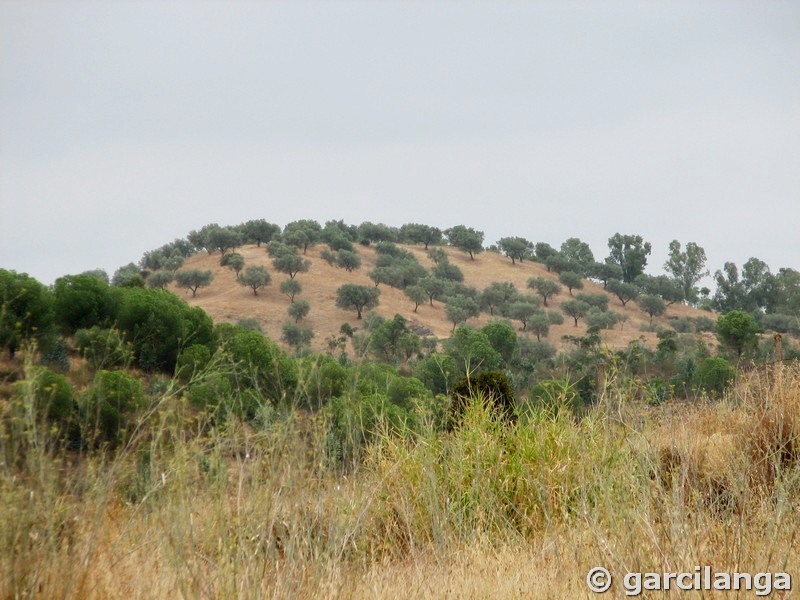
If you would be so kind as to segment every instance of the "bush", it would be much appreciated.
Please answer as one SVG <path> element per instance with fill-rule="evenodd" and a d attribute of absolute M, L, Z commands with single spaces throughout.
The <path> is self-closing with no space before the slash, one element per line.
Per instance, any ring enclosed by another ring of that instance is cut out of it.
<path fill-rule="evenodd" d="M 32 390 L 35 414 L 65 430 L 69 426 L 75 415 L 75 404 L 73 398 L 73 389 L 65 377 L 46 368 L 38 368 L 34 370 L 32 380 L 16 383 L 16 392 L 19 399 L 23 400 L 27 390 Z"/>
<path fill-rule="evenodd" d="M 176 370 L 177 377 L 182 381 L 187 382 L 198 373 L 206 368 L 211 358 L 211 353 L 208 347 L 199 344 L 195 344 L 183 350 L 177 359 Z"/>
<path fill-rule="evenodd" d="M 728 361 L 720 357 L 707 357 L 699 363 L 694 374 L 694 383 L 697 389 L 704 391 L 714 396 L 720 396 L 735 376 L 735 369 L 729 365 Z"/>
<path fill-rule="evenodd" d="M 346 396 L 332 399 L 326 408 L 327 431 L 326 446 L 329 459 L 335 462 L 348 463 L 357 459 L 365 448 L 375 440 L 381 438 L 383 433 L 402 435 L 417 426 L 414 416 L 401 407 L 390 402 L 384 394 L 371 394 L 363 397 Z"/>
<path fill-rule="evenodd" d="M 126 441 L 135 426 L 134 419 L 145 404 L 145 396 L 141 382 L 121 371 L 99 370 L 87 394 L 82 408 L 83 438 L 91 447 L 105 444 L 113 448 Z"/>
<path fill-rule="evenodd" d="M 448 427 L 452 429 L 459 426 L 469 403 L 476 401 L 492 406 L 502 419 L 508 422 L 516 422 L 516 400 L 508 376 L 501 371 L 484 371 L 475 377 L 463 376 L 453 386 L 451 393 L 450 418 Z"/>
<path fill-rule="evenodd" d="M 258 333 L 239 330 L 226 341 L 225 354 L 232 363 L 234 374 L 234 384 L 237 389 L 251 388 L 259 392 L 265 398 L 273 402 L 277 402 L 292 395 L 297 383 L 297 364 L 271 340 Z"/>
<path fill-rule="evenodd" d="M 73 342 L 76 349 L 87 361 L 91 369 L 96 370 L 102 368 L 125 367 L 129 365 L 133 358 L 131 345 L 125 342 L 119 331 L 115 329 L 104 329 L 96 326 L 89 329 L 78 330 L 73 337 Z"/>
<path fill-rule="evenodd" d="M 174 372 L 176 361 L 181 348 L 196 343 L 211 346 L 213 325 L 211 319 L 202 309 L 190 307 L 187 303 L 173 294 L 151 289 L 132 288 L 117 290 L 120 305 L 117 317 L 118 328 L 132 345 L 134 360 L 139 367 L 147 371 L 160 370 L 170 374 Z"/>
<path fill-rule="evenodd" d="M 227 406 L 231 403 L 232 393 L 233 388 L 228 378 L 222 374 L 215 372 L 210 373 L 200 381 L 192 385 L 187 392 L 187 396 L 192 406 L 199 410 L 206 410 L 212 413 L 217 413 L 219 408 Z"/>
<path fill-rule="evenodd" d="M 301 392 L 300 397 L 301 402 L 309 408 L 319 408 L 333 398 L 341 396 L 346 388 L 349 375 L 348 369 L 342 365 L 330 355 L 318 355 L 300 360 L 300 381 L 299 388 Z"/>
<path fill-rule="evenodd" d="M 670 318 L 669 321 L 670 325 L 674 328 L 676 332 L 681 333 L 693 333 L 695 330 L 695 323 L 691 318 L 687 317 L 680 317 L 676 318 Z"/>
<path fill-rule="evenodd" d="M 708 317 L 704 316 L 699 316 L 694 319 L 695 328 L 698 333 L 703 332 L 711 332 L 715 331 L 715 324 L 714 320 Z"/>
<path fill-rule="evenodd" d="M 548 379 L 538 383 L 529 391 L 528 402 L 529 406 L 539 411 L 543 411 L 551 417 L 555 417 L 565 411 L 572 412 L 576 407 L 579 401 L 579 395 L 572 385 L 565 380 L 557 379 Z"/>

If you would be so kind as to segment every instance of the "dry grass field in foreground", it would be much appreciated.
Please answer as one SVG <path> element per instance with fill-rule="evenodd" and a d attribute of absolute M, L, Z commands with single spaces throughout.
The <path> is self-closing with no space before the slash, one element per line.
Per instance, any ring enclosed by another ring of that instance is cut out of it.
<path fill-rule="evenodd" d="M 177 598 L 590 598 L 584 579 L 591 566 L 604 566 L 619 578 L 608 597 L 624 597 L 621 574 L 632 571 L 692 571 L 697 564 L 720 571 L 800 573 L 795 541 L 800 526 L 799 501 L 800 368 L 788 367 L 779 372 L 745 375 L 720 402 L 651 408 L 632 403 L 624 380 L 613 381 L 594 411 L 578 422 L 566 413 L 531 413 L 514 427 L 498 422 L 478 403 L 467 414 L 463 428 L 455 432 L 399 435 L 381 431 L 360 462 L 345 467 L 329 461 L 324 416 L 290 411 L 259 432 L 230 422 L 224 430 L 210 428 L 168 391 L 129 444 L 114 455 L 64 456 L 24 410 L 8 423 L 0 442 L 0 595 L 4 598 L 132 599 Z M 754 597 L 754 592 L 735 594 L 711 591 L 697 598 Z M 688 595 L 674 590 L 668 597 Z"/>
<path fill-rule="evenodd" d="M 291 300 L 279 290 L 280 282 L 289 277 L 275 271 L 264 247 L 250 245 L 237 249 L 245 258 L 247 266 L 260 265 L 268 268 L 273 281 L 255 297 L 251 289 L 238 285 L 234 271 L 219 265 L 220 254 L 200 253 L 188 259 L 184 268 L 195 268 L 212 271 L 214 277 L 210 286 L 198 290 L 194 298 L 190 292 L 171 286 L 172 291 L 193 305 L 202 307 L 216 322 L 236 322 L 241 319 L 252 318 L 258 321 L 267 336 L 280 341 L 283 324 L 290 320 L 286 312 Z M 374 286 L 367 273 L 376 266 L 377 256 L 373 247 L 356 246 L 363 263 L 359 269 L 351 273 L 327 264 L 320 256 L 323 246 L 309 248 L 305 257 L 311 264 L 309 271 L 296 276 L 304 291 L 296 297 L 309 302 L 311 309 L 302 326 L 312 328 L 315 335 L 311 345 L 315 351 L 325 351 L 327 338 L 338 333 L 342 323 L 347 322 L 355 329 L 363 323 L 357 320 L 355 312 L 336 308 L 336 289 L 345 283 Z M 483 290 L 493 282 L 512 282 L 520 293 L 536 296 L 535 291 L 527 288 L 527 280 L 532 277 L 543 277 L 558 281 L 558 274 L 548 272 L 542 264 L 528 261 L 512 265 L 510 259 L 493 252 L 480 253 L 472 261 L 467 254 L 450 247 L 443 247 L 451 262 L 463 271 L 465 284 Z M 449 337 L 453 325 L 447 318 L 443 303 L 435 300 L 433 306 L 422 304 L 414 313 L 414 303 L 408 299 L 403 291 L 386 285 L 379 285 L 381 294 L 376 312 L 386 319 L 400 313 L 412 325 L 425 326 L 439 339 Z M 583 292 L 607 294 L 610 309 L 627 317 L 626 321 L 602 332 L 603 342 L 613 349 L 623 349 L 630 341 L 642 339 L 648 346 L 656 347 L 656 333 L 641 330 L 651 320 L 632 300 L 624 308 L 617 298 L 592 281 L 584 280 Z M 559 348 L 565 347 L 562 335 L 586 335 L 586 324 L 581 320 L 577 328 L 567 316 L 564 325 L 552 326 L 548 340 Z M 664 316 L 654 319 L 653 323 L 669 328 L 668 317 L 715 316 L 682 304 L 674 304 L 668 307 Z M 433 265 L 422 246 L 399 245 L 413 254 L 426 269 Z M 558 311 L 559 302 L 571 298 L 565 288 L 550 300 L 548 309 Z M 477 318 L 469 320 L 469 324 L 479 327 L 493 319 L 485 312 Z M 714 339 L 712 334 L 699 334 L 713 346 Z"/>

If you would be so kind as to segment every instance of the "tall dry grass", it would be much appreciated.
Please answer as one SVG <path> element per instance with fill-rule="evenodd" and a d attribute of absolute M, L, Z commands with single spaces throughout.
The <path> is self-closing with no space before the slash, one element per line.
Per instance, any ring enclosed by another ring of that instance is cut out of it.
<path fill-rule="evenodd" d="M 799 572 L 795 540 L 798 530 L 798 436 L 800 432 L 800 368 L 744 376 L 723 400 L 653 409 L 635 403 L 626 383 L 612 378 L 597 408 L 578 421 L 564 411 L 527 413 L 513 426 L 498 419 L 479 402 L 470 407 L 460 430 L 445 434 L 426 428 L 403 436 L 379 430 L 359 464 L 344 469 L 330 459 L 325 415 L 286 410 L 259 431 L 237 421 L 215 429 L 187 408 L 175 389 L 165 393 L 127 445 L 112 454 L 66 452 L 32 410 L 33 389 L 23 394 L 18 406 L 6 411 L 0 447 L 0 592 L 4 598 L 205 598 L 586 597 L 585 574 L 599 564 L 618 576 L 631 571 L 690 571 L 697 565 L 710 565 L 716 570 Z M 624 595 L 617 585 L 611 597 Z"/>

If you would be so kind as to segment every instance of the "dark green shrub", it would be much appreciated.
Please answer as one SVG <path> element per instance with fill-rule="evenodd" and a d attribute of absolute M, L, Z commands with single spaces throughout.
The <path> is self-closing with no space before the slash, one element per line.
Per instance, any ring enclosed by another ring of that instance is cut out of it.
<path fill-rule="evenodd" d="M 580 397 L 578 391 L 568 381 L 560 379 L 547 379 L 539 382 L 530 389 L 528 397 L 528 404 L 533 408 L 537 410 L 541 410 L 554 417 L 565 411 L 571 412 L 575 410 L 580 402 Z"/>
<path fill-rule="evenodd" d="M 698 364 L 694 374 L 694 383 L 697 388 L 710 394 L 717 396 L 722 394 L 726 388 L 733 380 L 735 376 L 735 370 L 724 358 L 718 357 L 707 357 Z"/>
<path fill-rule="evenodd" d="M 328 426 L 326 445 L 329 458 L 334 462 L 350 463 L 357 459 L 365 447 L 382 434 L 403 435 L 416 427 L 416 420 L 413 415 L 401 407 L 389 401 L 384 394 L 371 394 L 361 397 L 348 395 L 338 398 L 333 398 L 326 407 L 325 412 Z"/>
<path fill-rule="evenodd" d="M 507 375 L 501 371 L 484 371 L 473 377 L 465 376 L 456 381 L 451 390 L 450 419 L 449 428 L 454 428 L 458 426 L 469 403 L 476 400 L 480 400 L 493 406 L 494 410 L 505 420 L 509 422 L 516 422 L 516 401 L 512 387 Z"/>
<path fill-rule="evenodd" d="M 190 380 L 196 374 L 206 368 L 211 358 L 211 353 L 208 347 L 200 344 L 193 344 L 182 351 L 178 357 L 176 365 L 176 374 L 181 381 L 186 382 Z"/>
<path fill-rule="evenodd" d="M 302 359 L 300 363 L 301 373 L 301 381 L 298 387 L 301 391 L 301 400 L 308 408 L 319 408 L 332 398 L 341 396 L 346 388 L 349 375 L 348 369 L 342 365 L 330 355 L 318 355 Z"/>
<path fill-rule="evenodd" d="M 715 324 L 714 320 L 709 317 L 703 316 L 699 316 L 694 319 L 695 328 L 698 333 L 703 332 L 711 332 L 715 331 Z"/>
<path fill-rule="evenodd" d="M 34 372 L 33 381 L 28 383 L 32 383 L 34 406 L 35 413 L 50 422 L 62 426 L 67 426 L 74 416 L 76 407 L 73 398 L 73 389 L 65 377 L 46 368 L 37 368 Z M 22 384 L 17 384 L 17 395 L 23 394 L 25 389 Z"/>
<path fill-rule="evenodd" d="M 81 329 L 76 332 L 73 338 L 74 347 L 87 361 L 92 370 L 103 368 L 124 367 L 129 365 L 133 358 L 131 346 L 124 341 L 119 331 L 115 329 L 106 329 L 95 326 L 90 329 Z"/>
<path fill-rule="evenodd" d="M 92 384 L 86 395 L 82 409 L 83 438 L 91 446 L 107 445 L 112 448 L 124 443 L 133 430 L 138 413 L 144 408 L 146 400 L 141 382 L 121 371 L 98 371 Z"/>

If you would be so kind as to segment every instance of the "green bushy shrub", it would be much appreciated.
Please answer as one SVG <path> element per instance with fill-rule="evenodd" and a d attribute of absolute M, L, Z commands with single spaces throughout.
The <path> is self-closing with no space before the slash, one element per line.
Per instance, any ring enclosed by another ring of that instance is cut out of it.
<path fill-rule="evenodd" d="M 95 376 L 94 380 L 85 397 L 82 410 L 83 438 L 91 446 L 109 445 L 112 449 L 125 442 L 135 427 L 138 414 L 145 407 L 146 399 L 141 381 L 121 371 L 99 370 Z"/>

